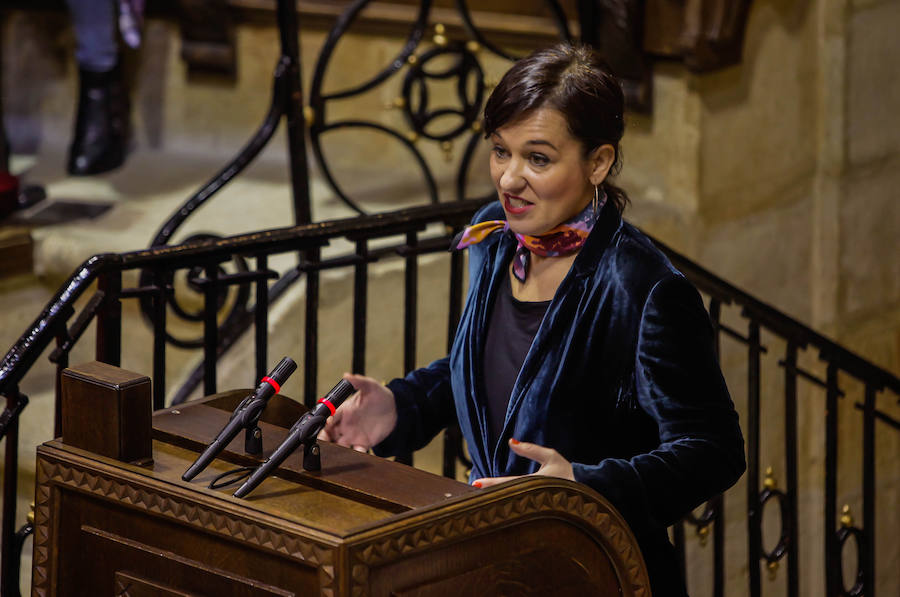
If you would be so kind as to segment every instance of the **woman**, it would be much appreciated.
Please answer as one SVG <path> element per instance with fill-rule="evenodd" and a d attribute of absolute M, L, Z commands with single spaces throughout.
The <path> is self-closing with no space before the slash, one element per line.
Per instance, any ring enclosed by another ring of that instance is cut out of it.
<path fill-rule="evenodd" d="M 485 107 L 484 128 L 493 146 L 489 167 L 499 200 L 480 210 L 454 246 L 469 250 L 470 284 L 466 303 L 450 355 L 385 386 L 363 376 L 346 376 L 361 391 L 336 414 L 323 431 L 325 439 L 386 455 L 419 449 L 456 417 L 473 459 L 472 484 L 483 488 L 524 474 L 549 475 L 584 483 L 601 493 L 623 514 L 641 545 L 655 596 L 686 594 L 665 529 L 692 509 L 733 484 L 744 471 L 743 442 L 736 415 L 716 360 L 710 322 L 697 292 L 646 237 L 619 217 L 628 197 L 607 180 L 619 163 L 619 142 L 624 131 L 622 90 L 589 48 L 560 45 L 517 62 L 495 88 Z"/>

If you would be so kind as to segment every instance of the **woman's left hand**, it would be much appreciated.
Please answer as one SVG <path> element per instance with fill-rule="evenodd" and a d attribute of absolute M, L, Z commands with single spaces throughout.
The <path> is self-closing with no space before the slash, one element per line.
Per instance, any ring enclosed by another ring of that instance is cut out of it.
<path fill-rule="evenodd" d="M 559 454 L 556 450 L 535 444 L 509 439 L 509 445 L 514 453 L 537 462 L 542 466 L 532 475 L 556 477 L 575 481 L 571 463 Z M 525 476 L 507 476 L 503 477 L 481 478 L 473 481 L 472 486 L 486 488 L 503 482 L 524 477 Z"/>

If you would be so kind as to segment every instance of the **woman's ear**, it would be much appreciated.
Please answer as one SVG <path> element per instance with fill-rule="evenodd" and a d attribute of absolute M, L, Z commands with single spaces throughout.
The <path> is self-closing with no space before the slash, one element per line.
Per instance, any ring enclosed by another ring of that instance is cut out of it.
<path fill-rule="evenodd" d="M 599 185 L 605 180 L 615 160 L 615 150 L 611 144 L 604 144 L 592 150 L 588 158 L 590 164 L 591 170 L 589 178 L 592 185 Z"/>

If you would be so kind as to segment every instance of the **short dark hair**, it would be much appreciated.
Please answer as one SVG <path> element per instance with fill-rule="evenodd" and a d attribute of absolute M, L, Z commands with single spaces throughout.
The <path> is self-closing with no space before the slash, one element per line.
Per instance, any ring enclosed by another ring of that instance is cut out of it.
<path fill-rule="evenodd" d="M 485 105 L 483 126 L 487 138 L 500 128 L 534 110 L 546 107 L 558 110 L 565 118 L 570 133 L 583 144 L 586 156 L 603 144 L 611 144 L 615 151 L 615 160 L 610 172 L 614 176 L 621 168 L 621 156 L 619 142 L 624 132 L 624 96 L 621 86 L 600 57 L 591 47 L 581 44 L 561 43 L 549 48 L 538 50 L 513 64 L 492 92 Z M 605 180 L 603 186 L 607 196 L 621 213 L 629 199 L 624 191 Z"/>

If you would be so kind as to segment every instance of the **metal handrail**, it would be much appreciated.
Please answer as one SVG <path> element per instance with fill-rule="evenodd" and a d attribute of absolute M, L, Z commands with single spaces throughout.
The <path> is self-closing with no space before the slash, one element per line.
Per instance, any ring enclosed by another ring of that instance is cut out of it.
<path fill-rule="evenodd" d="M 107 253 L 91 256 L 80 265 L 0 362 L 0 395 L 6 395 L 24 376 L 40 355 L 54 339 L 59 326 L 64 325 L 73 312 L 75 302 L 102 272 L 111 269 L 120 271 L 171 266 L 181 269 L 203 264 L 211 260 L 228 260 L 234 254 L 277 253 L 323 246 L 331 239 L 344 236 L 378 236 L 401 233 L 410 228 L 436 222 L 459 225 L 483 203 L 480 199 L 409 208 L 398 211 L 253 232 L 199 242 L 138 250 L 119 254 Z M 874 383 L 880 389 L 886 388 L 900 395 L 900 379 L 889 371 L 863 358 L 768 304 L 743 291 L 657 240 L 653 240 L 670 260 L 702 291 L 727 304 L 739 304 L 767 328 L 801 347 L 813 346 L 826 358 L 854 377 Z"/>
<path fill-rule="evenodd" d="M 332 239 L 344 236 L 382 236 L 400 233 L 408 229 L 438 222 L 455 225 L 465 222 L 483 202 L 472 200 L 445 204 L 409 208 L 397 211 L 240 234 L 220 239 L 211 239 L 199 242 L 138 250 L 119 254 L 109 253 L 92 256 L 80 265 L 0 362 L 0 395 L 5 395 L 18 384 L 40 355 L 54 339 L 59 327 L 64 325 L 73 312 L 75 302 L 100 275 L 108 270 L 123 271 L 168 266 L 183 269 L 215 260 L 224 261 L 236 254 L 279 253 L 324 246 Z M 4 435 L 0 427 L 0 439 Z"/>

